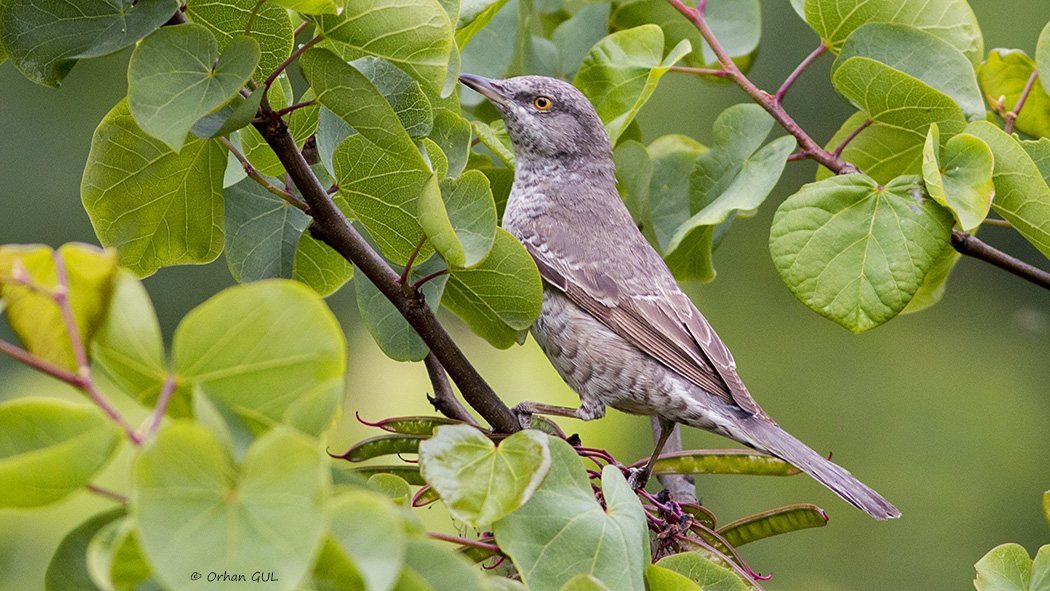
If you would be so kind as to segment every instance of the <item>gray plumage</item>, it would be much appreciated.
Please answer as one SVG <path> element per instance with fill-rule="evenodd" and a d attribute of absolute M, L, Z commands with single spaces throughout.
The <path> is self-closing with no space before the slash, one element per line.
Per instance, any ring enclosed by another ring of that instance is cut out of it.
<path fill-rule="evenodd" d="M 514 182 L 503 218 L 503 227 L 517 237 L 533 257 L 545 282 L 542 313 L 530 331 L 561 376 L 580 395 L 581 405 L 574 414 L 585 421 L 603 417 L 607 406 L 632 414 L 650 415 L 718 433 L 753 448 L 785 459 L 878 520 L 900 516 L 898 510 L 867 486 L 784 431 L 758 406 L 737 374 L 733 356 L 696 307 L 680 288 L 669 269 L 638 229 L 618 195 L 609 139 L 591 103 L 573 86 L 552 78 L 525 76 L 496 81 L 465 75 L 460 80 L 484 95 L 500 110 L 513 145 L 516 159 Z"/>

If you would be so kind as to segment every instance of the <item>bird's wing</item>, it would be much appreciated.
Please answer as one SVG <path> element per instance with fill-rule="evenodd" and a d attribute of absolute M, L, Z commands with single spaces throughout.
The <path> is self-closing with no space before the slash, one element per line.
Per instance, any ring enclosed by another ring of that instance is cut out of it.
<path fill-rule="evenodd" d="M 699 387 L 736 405 L 751 414 L 764 415 L 737 374 L 733 357 L 706 319 L 679 287 L 660 259 L 656 259 L 662 268 L 649 270 L 643 281 L 628 282 L 618 281 L 598 267 L 590 265 L 576 265 L 562 257 L 553 256 L 544 242 L 536 236 L 524 235 L 521 241 L 536 262 L 542 276 L 546 281 L 564 293 L 574 302 L 616 333 Z"/>

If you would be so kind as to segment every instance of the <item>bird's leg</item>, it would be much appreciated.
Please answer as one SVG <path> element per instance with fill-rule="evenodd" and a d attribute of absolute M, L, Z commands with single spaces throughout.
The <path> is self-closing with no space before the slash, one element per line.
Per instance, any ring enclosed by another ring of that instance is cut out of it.
<path fill-rule="evenodd" d="M 578 418 L 577 409 L 526 401 L 515 406 L 512 411 L 518 418 L 522 428 L 526 429 L 531 428 L 530 416 L 534 414 L 540 414 L 552 416 L 560 416 L 574 418 Z"/>
<path fill-rule="evenodd" d="M 633 471 L 630 476 L 628 483 L 632 490 L 637 490 L 645 487 L 652 473 L 654 463 L 660 454 L 663 448 L 674 429 L 675 422 L 660 418 L 660 435 L 650 459 L 640 471 Z"/>

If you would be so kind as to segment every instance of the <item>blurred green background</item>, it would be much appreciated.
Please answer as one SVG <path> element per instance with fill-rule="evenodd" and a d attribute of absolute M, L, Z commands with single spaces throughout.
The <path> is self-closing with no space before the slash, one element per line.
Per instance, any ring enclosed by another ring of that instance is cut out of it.
<path fill-rule="evenodd" d="M 1034 553 L 1050 536 L 1039 505 L 1050 482 L 1050 294 L 978 261 L 964 259 L 953 272 L 944 301 L 931 309 L 895 320 L 867 334 L 855 336 L 806 309 L 782 284 L 768 256 L 768 228 L 777 203 L 814 175 L 815 163 L 790 163 L 777 189 L 755 219 L 738 220 L 715 256 L 718 277 L 710 284 L 685 286 L 733 351 L 741 373 L 755 397 L 781 424 L 815 449 L 826 452 L 902 509 L 902 520 L 876 523 L 808 478 L 700 477 L 697 492 L 723 522 L 788 503 L 814 502 L 830 515 L 829 526 L 747 545 L 741 552 L 757 572 L 775 574 L 764 586 L 771 590 L 972 589 L 973 564 L 992 547 L 1013 540 Z M 5 62 L 0 69 L 0 243 L 44 242 L 55 246 L 71 240 L 96 241 L 79 198 L 79 182 L 94 127 L 126 91 L 127 52 L 78 64 L 59 91 L 30 84 Z M 343 417 L 330 436 L 333 452 L 373 433 L 352 419 L 356 410 L 366 419 L 432 412 L 424 397 L 430 388 L 423 364 L 399 364 L 384 357 L 360 324 L 351 285 L 327 299 L 349 337 L 350 375 Z M 42 590 L 44 570 L 57 543 L 68 530 L 108 502 L 79 493 L 57 505 L 33 511 L 0 510 L 0 590 Z M 525 399 L 575 406 L 576 396 L 563 384 L 531 340 L 524 346 L 498 352 L 473 335 L 453 316 L 442 316 L 469 356 L 509 405 Z M 685 74 L 668 74 L 640 116 L 647 142 L 666 133 L 683 133 L 706 143 L 716 114 L 745 97 L 735 86 L 705 84 Z M 770 92 L 820 40 L 791 10 L 787 0 L 763 0 L 763 45 L 750 77 Z M 167 338 L 185 313 L 232 281 L 223 258 L 207 266 L 164 269 L 146 281 Z M 1050 18 L 1048 0 L 970 0 L 983 29 L 986 48 L 1020 48 L 1032 55 L 1038 33 Z M 786 100 L 787 109 L 817 141 L 825 142 L 852 111 L 833 92 L 827 75 L 832 59 L 825 56 L 801 78 Z M 587 424 L 562 420 L 567 432 L 579 432 L 586 444 L 607 448 L 624 461 L 641 458 L 652 450 L 648 419 L 611 412 L 605 419 Z M 30 395 L 77 395 L 0 357 L 0 399 Z M 1011 229 L 988 227 L 981 238 L 1046 268 L 1048 262 Z M 125 492 L 126 449 L 98 482 Z M 688 429 L 684 436 L 686 447 L 729 447 L 727 439 Z M 433 527 L 450 527 L 440 508 L 424 509 Z M 135 421 L 146 413 L 126 399 L 122 404 Z M 0 338 L 13 338 L 5 326 L 0 326 Z"/>

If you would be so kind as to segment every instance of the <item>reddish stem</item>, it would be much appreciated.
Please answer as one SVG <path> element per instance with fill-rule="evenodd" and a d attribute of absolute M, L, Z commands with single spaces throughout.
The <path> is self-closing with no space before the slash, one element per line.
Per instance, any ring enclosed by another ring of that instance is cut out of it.
<path fill-rule="evenodd" d="M 478 541 L 456 536 L 434 532 L 426 532 L 426 535 L 434 539 L 451 542 L 457 544 L 490 551 L 503 555 L 498 546 Z"/>
<path fill-rule="evenodd" d="M 417 290 L 423 285 L 427 282 L 438 277 L 448 273 L 449 272 L 448 268 L 440 271 L 433 273 L 421 279 L 413 284 L 412 287 L 413 290 Z"/>
<path fill-rule="evenodd" d="M 839 158 L 847 145 L 872 123 L 871 118 L 866 118 L 865 121 L 852 132 L 837 146 L 833 153 L 836 158 Z"/>
<path fill-rule="evenodd" d="M 3 353 L 24 364 L 79 389 L 83 389 L 83 380 L 77 375 L 43 358 L 33 354 L 4 340 L 0 340 L 0 353 Z"/>
<path fill-rule="evenodd" d="M 788 77 L 774 96 L 774 100 L 777 104 L 781 103 L 786 93 L 797 79 L 807 67 L 827 51 L 827 46 L 823 40 L 816 49 L 799 64 L 799 65 Z"/>
<path fill-rule="evenodd" d="M 315 44 L 324 39 L 324 35 L 317 35 L 307 42 L 291 53 L 291 55 L 270 74 L 264 83 L 267 89 L 267 91 L 280 74 L 283 71 L 292 63 L 299 58 L 302 53 Z"/>
<path fill-rule="evenodd" d="M 122 504 L 128 504 L 130 499 L 126 496 L 107 489 L 90 484 L 85 485 L 85 487 L 89 492 L 116 502 Z"/>
<path fill-rule="evenodd" d="M 1038 70 L 1034 70 L 1030 76 L 1022 92 L 1014 109 L 1004 115 L 1005 121 L 1004 131 L 1008 134 L 1012 132 L 1014 124 L 1030 93 L 1039 74 Z"/>
<path fill-rule="evenodd" d="M 145 435 L 148 436 L 156 432 L 165 413 L 171 397 L 178 385 L 177 377 L 173 375 L 168 375 L 165 379 L 155 407 L 154 412 Z"/>
<path fill-rule="evenodd" d="M 415 260 L 419 253 L 427 238 L 425 233 L 420 239 L 405 265 L 398 282 L 401 285 L 406 297 L 411 297 L 412 294 L 407 290 L 407 280 L 410 272 Z"/>
<path fill-rule="evenodd" d="M 316 103 L 316 100 L 310 100 L 295 104 L 275 112 L 276 116 L 282 116 L 286 114 L 290 113 L 298 109 L 307 107 L 312 105 Z"/>
<path fill-rule="evenodd" d="M 703 75 L 720 76 L 724 77 L 729 75 L 729 72 L 723 69 L 711 69 L 680 66 L 671 66 L 668 71 L 688 73 Z"/>

